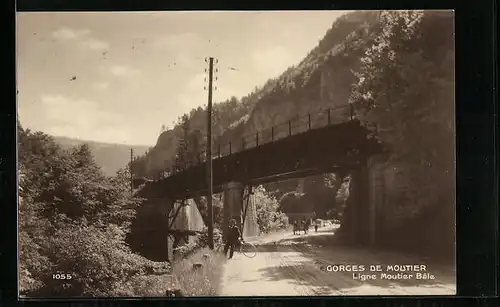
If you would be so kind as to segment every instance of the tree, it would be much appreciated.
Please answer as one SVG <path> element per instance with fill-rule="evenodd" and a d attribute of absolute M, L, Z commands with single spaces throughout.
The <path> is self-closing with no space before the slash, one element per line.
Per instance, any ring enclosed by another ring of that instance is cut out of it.
<path fill-rule="evenodd" d="M 389 147 L 391 153 L 388 165 L 397 178 L 393 195 L 393 202 L 399 205 L 391 207 L 395 222 L 403 225 L 405 219 L 411 218 L 429 206 L 443 206 L 447 208 L 447 216 L 439 216 L 441 220 L 435 224 L 447 224 L 438 232 L 442 234 L 453 229 L 451 221 L 453 219 L 455 170 L 454 139 L 454 49 L 453 12 L 406 12 L 385 12 L 381 15 L 382 27 L 375 40 L 375 44 L 367 51 L 358 74 L 359 82 L 353 89 L 352 101 L 362 123 L 372 129 L 372 134 Z"/>
<path fill-rule="evenodd" d="M 176 154 L 175 163 L 175 167 L 177 170 L 181 170 L 187 167 L 190 163 L 188 150 L 189 146 L 189 142 L 188 138 L 189 132 L 189 122 L 188 117 L 186 114 L 182 117 L 180 125 L 182 130 L 181 136 L 178 140 Z"/>
<path fill-rule="evenodd" d="M 188 116 L 184 115 L 181 122 L 182 134 L 179 138 L 177 147 L 176 154 L 175 166 L 179 169 L 184 169 L 189 166 L 197 163 L 201 163 L 202 159 L 202 154 L 203 150 L 202 145 L 202 134 L 199 129 L 191 130 L 191 122 Z"/>
<path fill-rule="evenodd" d="M 223 219 L 223 200 L 221 194 L 217 195 L 214 194 L 212 198 L 212 202 L 214 222 L 214 226 L 217 228 L 222 229 Z M 207 200 L 205 196 L 204 196 L 194 199 L 194 200 L 199 210 L 205 224 L 208 224 L 208 209 Z"/>
<path fill-rule="evenodd" d="M 377 127 L 376 136 L 392 148 L 392 161 L 402 161 L 414 167 L 406 175 L 414 177 L 410 180 L 420 188 L 414 190 L 425 202 L 430 197 L 441 193 L 429 193 L 437 179 L 449 179 L 442 182 L 448 182 L 453 169 L 454 134 L 453 123 L 454 106 L 453 87 L 454 83 L 453 70 L 453 18 L 445 13 L 428 12 L 424 13 L 409 12 L 405 13 L 392 12 L 384 15 L 385 27 L 378 44 L 368 51 L 360 75 L 361 83 L 355 87 L 356 106 L 361 112 L 361 119 L 366 125 Z"/>
<path fill-rule="evenodd" d="M 257 187 L 253 189 L 252 201 L 255 203 L 257 216 L 257 223 L 261 232 L 266 233 L 273 230 L 286 227 L 288 224 L 288 220 L 287 216 L 283 213 L 279 211 L 280 204 L 273 196 L 269 196 L 267 192 L 262 185 Z"/>
<path fill-rule="evenodd" d="M 52 138 L 41 132 L 32 132 L 21 128 L 19 132 L 20 203 L 19 207 L 20 243 L 20 293 L 35 293 L 42 295 L 111 295 L 117 286 L 153 264 L 146 259 L 132 253 L 125 244 L 124 237 L 129 230 L 130 221 L 134 217 L 135 209 L 140 200 L 130 195 L 127 171 L 121 171 L 114 177 L 104 176 L 99 167 L 95 163 L 88 146 L 81 146 L 68 150 L 62 150 L 57 146 Z M 52 278 L 54 273 L 72 273 L 74 278 L 63 283 Z"/>
<path fill-rule="evenodd" d="M 202 162 L 204 151 L 205 153 L 205 148 L 201 147 L 203 146 L 202 141 L 202 134 L 200 130 L 197 129 L 189 133 L 188 138 L 189 152 L 193 161 L 198 164 Z"/>

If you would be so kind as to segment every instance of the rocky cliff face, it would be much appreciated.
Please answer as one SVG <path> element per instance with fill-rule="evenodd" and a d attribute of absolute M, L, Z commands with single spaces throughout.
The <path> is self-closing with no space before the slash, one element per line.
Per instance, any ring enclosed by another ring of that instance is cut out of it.
<path fill-rule="evenodd" d="M 175 157 L 175 152 L 177 144 L 177 139 L 175 135 L 173 130 L 169 130 L 161 133 L 154 148 L 150 152 L 146 160 L 146 169 L 145 167 L 146 174 L 159 169 L 170 168 L 171 166 L 169 157 Z"/>
<path fill-rule="evenodd" d="M 290 68 L 280 76 L 273 87 L 258 101 L 250 114 L 243 130 L 243 135 L 250 135 L 256 132 L 282 123 L 297 116 L 303 116 L 311 113 L 312 121 L 318 121 L 323 119 L 315 115 L 321 111 L 334 107 L 348 104 L 352 85 L 358 81 L 354 73 L 360 65 L 360 59 L 364 54 L 366 47 L 371 46 L 370 35 L 377 20 L 377 13 L 371 12 L 357 12 L 340 17 L 334 24 L 317 47 L 313 49 L 305 59 L 295 67 Z"/>

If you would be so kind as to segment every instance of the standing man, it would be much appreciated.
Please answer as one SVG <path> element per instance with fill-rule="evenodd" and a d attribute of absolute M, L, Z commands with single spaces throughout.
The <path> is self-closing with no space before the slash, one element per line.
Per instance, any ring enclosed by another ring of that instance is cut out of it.
<path fill-rule="evenodd" d="M 234 252 L 235 245 L 239 243 L 239 239 L 241 238 L 241 233 L 237 226 L 236 225 L 236 220 L 233 218 L 230 222 L 228 230 L 228 235 L 226 239 L 226 243 L 224 249 L 224 253 L 227 257 L 228 248 L 230 252 L 229 259 L 232 259 Z"/>

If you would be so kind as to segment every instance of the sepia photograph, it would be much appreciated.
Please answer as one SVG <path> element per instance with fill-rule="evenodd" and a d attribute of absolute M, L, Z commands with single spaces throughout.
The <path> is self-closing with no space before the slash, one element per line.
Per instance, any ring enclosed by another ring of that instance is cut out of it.
<path fill-rule="evenodd" d="M 453 10 L 420 10 L 348 11 L 326 10 L 322 11 L 231 11 L 21 12 L 16 13 L 16 49 L 18 188 L 18 294 L 20 298 L 134 297 L 183 297 L 456 295 L 455 23 Z"/>

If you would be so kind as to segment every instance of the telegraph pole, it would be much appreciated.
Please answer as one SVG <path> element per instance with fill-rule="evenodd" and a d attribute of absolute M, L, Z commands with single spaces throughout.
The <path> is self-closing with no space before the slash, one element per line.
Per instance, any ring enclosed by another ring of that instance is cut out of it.
<path fill-rule="evenodd" d="M 214 60 L 212 56 L 209 59 L 209 75 L 208 94 L 207 117 L 207 170 L 207 179 L 208 193 L 207 197 L 208 217 L 208 240 L 209 248 L 212 249 L 214 248 L 213 235 L 213 211 L 212 196 L 213 192 L 212 163 L 212 94 L 213 72 L 213 64 Z"/>
<path fill-rule="evenodd" d="M 130 174 L 130 188 L 131 196 L 133 196 L 133 175 L 132 171 L 133 155 L 133 148 L 131 148 L 130 151 L 130 168 L 129 166 Z"/>

